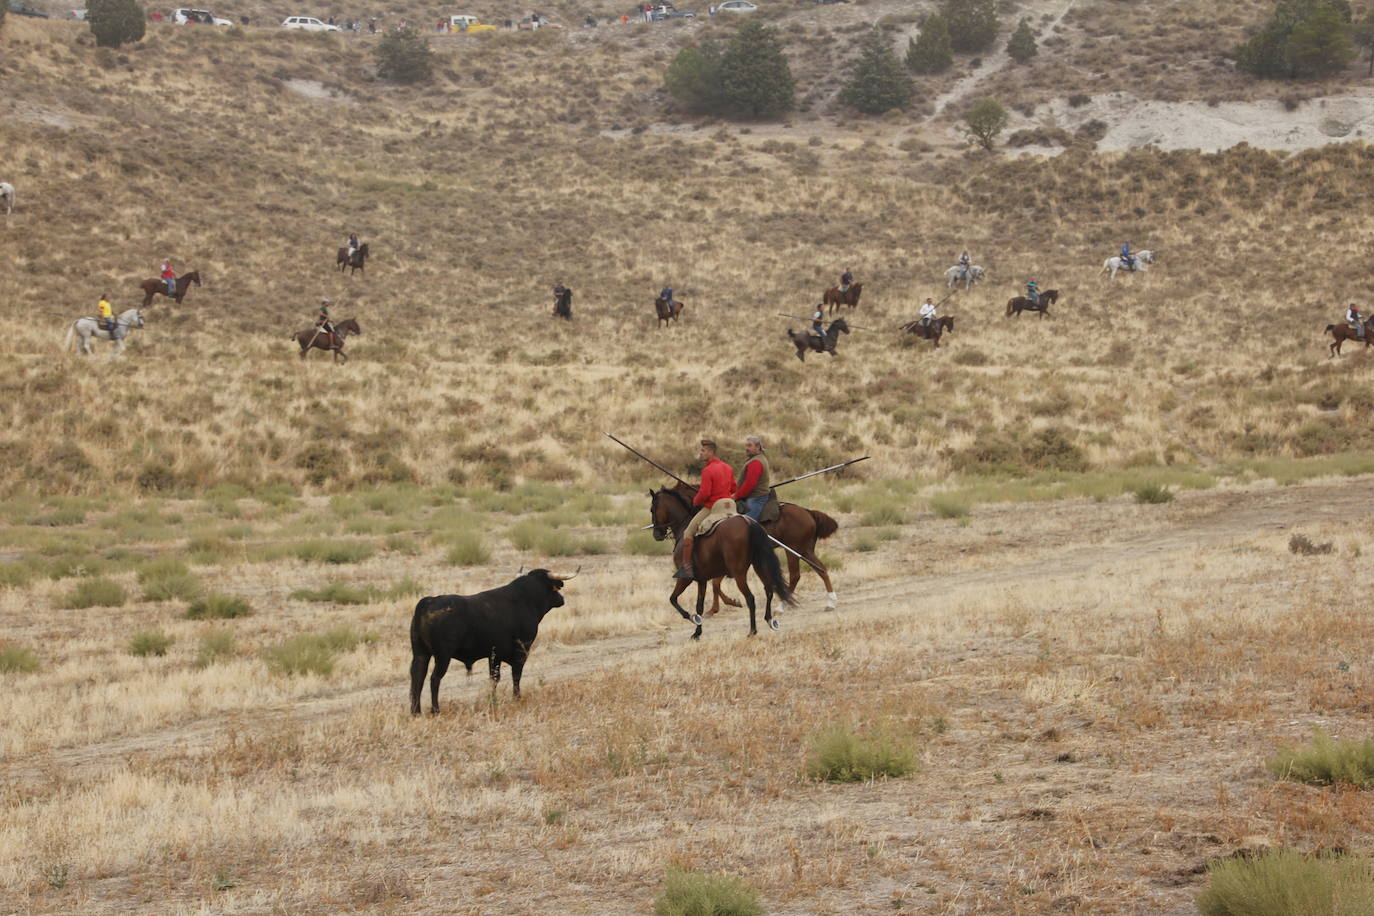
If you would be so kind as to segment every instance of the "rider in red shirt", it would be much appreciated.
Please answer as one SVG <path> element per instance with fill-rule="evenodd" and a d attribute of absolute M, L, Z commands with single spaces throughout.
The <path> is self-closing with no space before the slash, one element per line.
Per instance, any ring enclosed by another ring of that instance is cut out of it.
<path fill-rule="evenodd" d="M 701 508 L 684 530 L 681 542 L 681 565 L 673 577 L 695 579 L 696 573 L 692 557 L 695 535 L 714 504 L 720 499 L 730 497 L 734 490 L 734 476 L 732 467 L 717 457 L 717 444 L 711 440 L 701 440 L 699 457 L 706 462 L 701 473 L 701 484 L 692 504 Z"/>
<path fill-rule="evenodd" d="M 170 297 L 175 297 L 175 284 L 176 274 L 171 265 L 170 258 L 165 258 L 161 266 L 161 277 L 165 282 L 167 289 L 167 295 Z"/>

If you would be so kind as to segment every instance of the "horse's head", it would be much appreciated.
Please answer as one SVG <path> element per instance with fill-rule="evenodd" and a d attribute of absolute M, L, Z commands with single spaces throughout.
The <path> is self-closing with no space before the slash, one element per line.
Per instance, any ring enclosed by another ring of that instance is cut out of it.
<path fill-rule="evenodd" d="M 337 330 L 354 335 L 361 335 L 361 328 L 355 318 L 349 318 L 341 321 L 336 325 Z"/>
<path fill-rule="evenodd" d="M 650 490 L 651 503 L 650 507 L 653 537 L 657 541 L 663 541 L 668 537 L 674 518 L 672 514 L 672 507 L 676 505 L 676 501 L 670 491 L 662 488 L 656 491 Z"/>
<path fill-rule="evenodd" d="M 363 243 L 358 249 L 358 254 L 360 258 L 365 258 L 369 256 L 370 252 L 368 243 Z"/>
<path fill-rule="evenodd" d="M 846 320 L 842 317 L 836 319 L 830 324 L 830 329 L 835 332 L 848 334 L 850 330 Z"/>
<path fill-rule="evenodd" d="M 954 318 L 951 316 L 942 316 L 941 322 L 947 330 L 952 333 L 954 329 Z"/>
<path fill-rule="evenodd" d="M 130 327 L 141 329 L 144 329 L 144 320 L 140 310 L 136 309 L 134 310 L 134 320 Z"/>

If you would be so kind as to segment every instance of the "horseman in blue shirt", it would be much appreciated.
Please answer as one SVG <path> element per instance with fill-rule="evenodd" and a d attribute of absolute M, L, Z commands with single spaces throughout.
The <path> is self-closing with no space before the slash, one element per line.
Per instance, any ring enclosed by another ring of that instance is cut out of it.
<path fill-rule="evenodd" d="M 840 284 L 839 288 L 842 293 L 847 293 L 848 290 L 853 281 L 853 278 L 851 270 L 847 268 L 840 277 Z"/>
<path fill-rule="evenodd" d="M 1033 305 L 1039 306 L 1039 291 L 1036 279 L 1032 279 L 1027 282 L 1026 287 L 1027 297 Z"/>
<path fill-rule="evenodd" d="M 1121 257 L 1122 265 L 1127 269 L 1131 271 L 1135 271 L 1135 256 L 1130 253 L 1130 244 L 1129 241 L 1122 245 L 1121 252 Z"/>

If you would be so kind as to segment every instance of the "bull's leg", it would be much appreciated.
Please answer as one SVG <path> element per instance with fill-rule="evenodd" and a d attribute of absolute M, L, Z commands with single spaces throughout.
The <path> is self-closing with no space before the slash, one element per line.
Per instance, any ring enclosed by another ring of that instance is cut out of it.
<path fill-rule="evenodd" d="M 430 655 L 414 652 L 411 667 L 411 715 L 419 715 L 421 711 L 421 695 L 425 678 L 430 662 Z"/>
<path fill-rule="evenodd" d="M 517 653 L 516 657 L 510 662 L 512 685 L 513 683 L 513 696 L 518 699 L 520 696 L 520 683 L 525 657 L 523 654 Z"/>
<path fill-rule="evenodd" d="M 434 665 L 430 677 L 431 699 L 431 714 L 437 714 L 439 710 L 438 696 L 441 681 L 445 674 L 451 659 L 446 655 L 441 654 L 434 657 Z"/>

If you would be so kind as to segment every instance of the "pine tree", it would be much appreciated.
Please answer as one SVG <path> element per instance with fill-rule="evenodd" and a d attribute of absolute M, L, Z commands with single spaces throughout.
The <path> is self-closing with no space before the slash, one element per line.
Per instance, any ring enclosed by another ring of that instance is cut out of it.
<path fill-rule="evenodd" d="M 953 64 L 953 53 L 946 19 L 938 13 L 931 13 L 922 25 L 918 37 L 909 41 L 905 62 L 910 71 L 923 74 L 943 72 Z"/>
<path fill-rule="evenodd" d="M 1365 50 L 1369 57 L 1369 76 L 1374 77 L 1374 12 L 1370 12 L 1359 22 L 1353 25 L 1351 36 L 1352 41 L 1357 47 Z"/>
<path fill-rule="evenodd" d="M 432 75 L 432 55 L 426 38 L 412 28 L 388 30 L 376 49 L 377 71 L 380 78 L 403 84 L 411 84 L 429 81 Z"/>
<path fill-rule="evenodd" d="M 727 112 L 738 117 L 760 119 L 779 116 L 793 108 L 795 82 L 781 47 L 772 30 L 756 21 L 748 21 L 741 26 L 721 56 L 719 72 L 722 105 Z"/>
<path fill-rule="evenodd" d="M 845 104 L 869 114 L 880 114 L 891 109 L 903 109 L 910 104 L 914 91 L 911 78 L 898 61 L 889 41 L 880 28 L 875 27 L 868 32 L 861 44 L 860 55 L 854 66 L 849 79 L 840 94 L 840 100 Z"/>
<path fill-rule="evenodd" d="M 1350 63 L 1356 55 L 1350 36 L 1351 29 L 1349 23 L 1343 20 L 1338 10 L 1328 3 L 1321 3 L 1294 28 L 1287 42 L 1287 57 L 1291 71 L 1296 76 L 1322 77 L 1340 71 Z"/>
<path fill-rule="evenodd" d="M 115 47 L 140 40 L 144 36 L 146 28 L 144 8 L 135 0 L 89 0 L 87 18 L 91 32 L 95 36 L 97 45 L 104 47 Z"/>
<path fill-rule="evenodd" d="M 996 37 L 998 27 L 995 0 L 946 0 L 943 11 L 953 50 L 961 52 L 976 52 L 984 50 L 992 44 Z"/>
<path fill-rule="evenodd" d="M 1005 109 L 992 98 L 983 98 L 974 104 L 965 116 L 966 132 L 986 150 L 992 150 L 997 137 L 1007 125 L 1009 116 Z"/>
<path fill-rule="evenodd" d="M 708 39 L 699 47 L 688 47 L 679 52 L 670 64 L 664 78 L 664 88 L 675 101 L 691 113 L 714 113 L 721 107 L 720 74 L 721 48 L 712 40 Z"/>
<path fill-rule="evenodd" d="M 1038 53 L 1038 49 L 1034 34 L 1031 29 L 1028 20 L 1023 18 L 1008 42 L 1006 49 L 1009 55 L 1018 63 L 1023 64 Z"/>

